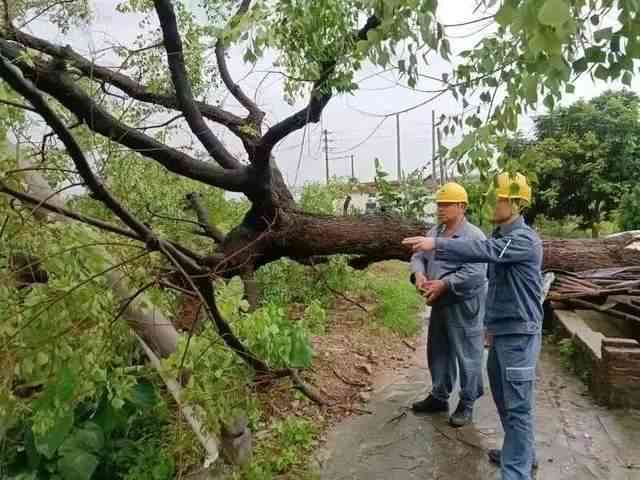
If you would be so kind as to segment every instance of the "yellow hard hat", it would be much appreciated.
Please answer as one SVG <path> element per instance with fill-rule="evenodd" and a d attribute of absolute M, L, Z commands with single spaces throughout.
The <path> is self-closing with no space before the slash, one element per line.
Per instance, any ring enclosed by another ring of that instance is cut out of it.
<path fill-rule="evenodd" d="M 503 172 L 497 176 L 497 183 L 496 194 L 498 198 L 517 199 L 521 199 L 530 204 L 532 195 L 530 187 L 525 176 L 519 173 L 510 176 L 507 172 Z"/>
<path fill-rule="evenodd" d="M 435 198 L 437 203 L 463 203 L 468 204 L 468 195 L 464 187 L 457 183 L 453 182 L 449 182 L 441 186 L 438 190 Z"/>

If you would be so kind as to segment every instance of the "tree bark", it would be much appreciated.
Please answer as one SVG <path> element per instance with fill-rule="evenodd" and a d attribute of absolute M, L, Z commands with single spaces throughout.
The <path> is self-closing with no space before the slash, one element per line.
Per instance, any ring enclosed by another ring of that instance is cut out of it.
<path fill-rule="evenodd" d="M 245 258 L 248 254 L 257 267 L 280 257 L 303 258 L 341 254 L 356 255 L 352 266 L 364 266 L 377 261 L 393 259 L 408 261 L 412 253 L 402 245 L 400 241 L 409 236 L 424 235 L 429 225 L 390 215 L 331 216 L 306 213 L 295 209 L 282 209 L 268 231 L 254 232 L 249 225 L 242 229 L 242 240 L 238 234 L 232 236 L 231 243 L 222 246 L 227 258 Z M 561 239 L 543 240 L 544 258 L 543 269 L 548 270 L 583 271 L 588 269 L 640 265 L 640 235 L 624 234 L 614 238 L 565 240 Z M 228 262 L 224 268 L 230 273 L 234 269 Z"/>
<path fill-rule="evenodd" d="M 565 240 L 544 240 L 544 268 L 548 270 L 581 271 L 603 268 L 640 265 L 640 235 L 629 233 L 610 238 Z"/>

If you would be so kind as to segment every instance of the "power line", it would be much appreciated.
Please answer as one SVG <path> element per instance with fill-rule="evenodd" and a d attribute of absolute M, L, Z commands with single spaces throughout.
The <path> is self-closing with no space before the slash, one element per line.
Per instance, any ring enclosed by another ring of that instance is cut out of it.
<path fill-rule="evenodd" d="M 361 141 L 355 145 L 344 150 L 333 153 L 337 154 L 342 154 L 349 153 L 355 150 L 364 144 L 373 137 L 383 124 L 389 117 L 384 117 L 374 128 L 369 135 L 368 135 Z"/>
<path fill-rule="evenodd" d="M 388 118 L 395 115 L 400 114 L 407 113 L 417 109 L 435 100 L 441 96 L 449 90 L 444 90 L 419 103 L 407 108 L 390 113 L 384 114 L 378 114 L 364 111 L 352 106 L 347 103 L 347 107 L 363 115 L 375 118 Z"/>

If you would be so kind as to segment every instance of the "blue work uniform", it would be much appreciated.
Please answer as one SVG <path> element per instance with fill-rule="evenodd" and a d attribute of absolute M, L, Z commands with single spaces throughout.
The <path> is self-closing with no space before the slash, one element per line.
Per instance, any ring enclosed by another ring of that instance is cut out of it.
<path fill-rule="evenodd" d="M 434 259 L 434 252 L 418 252 L 412 256 L 411 263 L 412 280 L 417 272 L 423 273 L 428 280 L 443 280 L 448 286 L 446 293 L 432 305 L 427 336 L 427 360 L 433 383 L 431 395 L 438 400 L 447 401 L 460 374 L 460 400 L 465 407 L 472 407 L 474 403 L 483 393 L 482 362 L 484 348 L 483 323 L 487 279 L 486 274 L 486 265 L 479 263 L 462 264 Z M 482 240 L 486 238 L 483 232 L 465 219 L 453 233 L 451 238 L 470 240 Z M 429 236 L 442 236 L 446 226 L 433 227 L 428 233 Z"/>
<path fill-rule="evenodd" d="M 527 480 L 532 478 L 532 466 L 535 456 L 534 407 L 536 370 L 541 345 L 541 331 L 543 314 L 542 243 L 538 235 L 526 225 L 522 217 L 518 217 L 514 222 L 498 227 L 489 240 L 461 240 L 436 238 L 435 259 L 460 263 L 477 262 L 488 262 L 489 287 L 486 308 L 485 325 L 489 333 L 494 336 L 488 359 L 488 371 L 491 389 L 503 427 L 505 435 L 501 456 L 501 474 L 503 480 Z"/>

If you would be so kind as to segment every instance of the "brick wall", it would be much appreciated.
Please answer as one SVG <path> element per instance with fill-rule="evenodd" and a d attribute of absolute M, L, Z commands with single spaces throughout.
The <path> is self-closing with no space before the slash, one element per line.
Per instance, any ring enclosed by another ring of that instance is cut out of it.
<path fill-rule="evenodd" d="M 592 388 L 598 400 L 612 407 L 631 407 L 640 408 L 640 344 L 636 340 L 624 338 L 605 338 L 602 343 L 602 359 L 596 367 L 592 379 Z"/>

